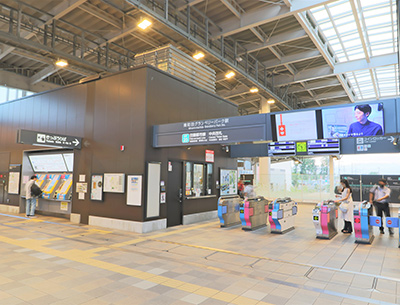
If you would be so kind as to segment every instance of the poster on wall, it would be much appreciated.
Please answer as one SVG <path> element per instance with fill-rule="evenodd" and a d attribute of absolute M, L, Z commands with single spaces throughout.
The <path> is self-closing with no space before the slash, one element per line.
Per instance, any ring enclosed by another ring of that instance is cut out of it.
<path fill-rule="evenodd" d="M 9 174 L 8 189 L 8 193 L 11 194 L 19 194 L 20 177 L 20 173 L 18 172 L 10 172 Z"/>
<path fill-rule="evenodd" d="M 237 170 L 231 170 L 221 169 L 220 172 L 220 194 L 221 196 L 228 195 L 236 195 L 238 192 L 237 188 L 238 184 L 238 179 Z"/>
<path fill-rule="evenodd" d="M 124 193 L 125 191 L 125 174 L 121 173 L 105 173 L 104 176 L 104 184 L 103 188 L 104 192 L 119 193 Z"/>
<path fill-rule="evenodd" d="M 353 106 L 347 106 L 336 108 L 332 108 L 322 109 L 322 114 L 323 132 L 324 138 L 334 138 L 357 137 L 384 135 L 384 117 L 383 104 L 381 103 L 364 104 Z"/>
<path fill-rule="evenodd" d="M 102 201 L 103 199 L 103 175 L 95 174 L 94 173 L 91 177 L 91 188 L 90 199 L 96 201 Z"/>
<path fill-rule="evenodd" d="M 142 176 L 140 175 L 128 175 L 127 178 L 127 205 L 137 206 L 141 206 L 142 196 Z"/>

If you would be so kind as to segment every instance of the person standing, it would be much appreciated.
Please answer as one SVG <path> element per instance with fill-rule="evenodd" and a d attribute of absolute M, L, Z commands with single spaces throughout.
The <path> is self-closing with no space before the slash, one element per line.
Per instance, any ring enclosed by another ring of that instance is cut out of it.
<path fill-rule="evenodd" d="M 27 183 L 25 187 L 26 193 L 26 216 L 29 217 L 33 217 L 35 213 L 36 203 L 36 198 L 32 193 L 32 186 L 37 180 L 37 176 L 35 175 L 33 175 Z"/>
<path fill-rule="evenodd" d="M 245 198 L 254 198 L 256 197 L 256 193 L 255 193 L 253 185 L 249 182 L 245 182 L 244 195 Z"/>
<path fill-rule="evenodd" d="M 243 180 L 241 178 L 238 183 L 238 195 L 243 198 L 244 186 Z"/>
<path fill-rule="evenodd" d="M 379 186 L 374 186 L 370 191 L 370 198 L 369 202 L 375 206 L 377 216 L 381 217 L 382 221 L 381 222 L 380 233 L 384 235 L 383 218 L 383 213 L 385 213 L 385 217 L 390 217 L 389 196 L 390 198 L 391 190 L 387 187 L 387 183 L 386 179 L 381 179 L 377 182 Z M 389 228 L 389 234 L 392 235 L 394 234 L 393 228 Z"/>
<path fill-rule="evenodd" d="M 342 189 L 341 197 L 340 199 L 335 201 L 335 203 L 340 203 L 339 209 L 341 212 L 341 217 L 344 221 L 344 227 L 341 232 L 351 234 L 353 230 L 352 226 L 353 214 L 353 207 L 352 190 L 347 179 L 342 179 L 340 182 Z"/>

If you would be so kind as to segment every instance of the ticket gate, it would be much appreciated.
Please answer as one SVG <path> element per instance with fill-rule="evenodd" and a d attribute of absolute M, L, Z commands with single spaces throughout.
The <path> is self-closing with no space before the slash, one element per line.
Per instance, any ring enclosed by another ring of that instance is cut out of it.
<path fill-rule="evenodd" d="M 327 200 L 317 204 L 313 210 L 313 220 L 316 231 L 316 238 L 323 239 L 331 239 L 337 235 L 338 210 L 333 200 Z"/>
<path fill-rule="evenodd" d="M 372 212 L 371 205 L 368 201 L 364 201 L 358 205 L 356 204 L 354 208 L 354 222 L 355 242 L 358 243 L 371 244 L 374 239 L 373 230 L 373 226 L 381 227 L 382 219 L 378 216 L 371 216 Z"/>
<path fill-rule="evenodd" d="M 239 207 L 240 204 L 243 203 L 243 199 L 237 195 L 235 196 L 223 196 L 218 199 L 218 216 L 220 220 L 220 227 L 227 227 L 240 224 L 241 223 Z"/>
<path fill-rule="evenodd" d="M 276 233 L 281 234 L 285 233 L 294 229 L 294 224 L 295 220 L 294 216 L 296 215 L 298 210 L 297 203 L 287 196 L 286 198 L 279 198 L 274 201 L 269 206 L 269 221 L 271 228 L 271 233 Z"/>
<path fill-rule="evenodd" d="M 386 217 L 386 226 L 389 228 L 398 228 L 400 229 L 400 208 L 398 211 L 398 217 Z M 399 246 L 398 246 L 400 249 L 400 230 L 399 232 Z"/>
<path fill-rule="evenodd" d="M 240 218 L 242 225 L 242 230 L 253 230 L 267 225 L 268 207 L 268 200 L 263 197 L 257 197 L 255 198 L 245 199 L 245 201 L 240 204 Z"/>

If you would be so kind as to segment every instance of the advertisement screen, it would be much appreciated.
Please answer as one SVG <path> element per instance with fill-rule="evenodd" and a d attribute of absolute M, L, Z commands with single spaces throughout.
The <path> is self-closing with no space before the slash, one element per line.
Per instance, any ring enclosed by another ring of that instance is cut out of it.
<path fill-rule="evenodd" d="M 29 158 L 34 172 L 67 172 L 67 168 L 65 164 L 63 156 L 60 154 L 48 154 L 46 155 L 29 155 Z"/>
<path fill-rule="evenodd" d="M 238 184 L 238 181 L 237 170 L 231 170 L 221 169 L 220 172 L 220 194 L 221 196 L 226 195 L 236 195 L 238 192 L 237 188 Z"/>
<path fill-rule="evenodd" d="M 276 137 L 277 141 L 288 141 L 305 140 L 318 139 L 317 130 L 316 112 L 314 111 L 304 111 L 298 112 L 277 114 L 275 115 L 276 133 Z"/>
<path fill-rule="evenodd" d="M 322 114 L 323 132 L 324 138 L 335 138 L 356 137 L 360 137 L 382 135 L 384 134 L 384 126 L 383 103 L 376 103 L 374 104 L 366 104 L 327 109 L 322 109 Z"/>

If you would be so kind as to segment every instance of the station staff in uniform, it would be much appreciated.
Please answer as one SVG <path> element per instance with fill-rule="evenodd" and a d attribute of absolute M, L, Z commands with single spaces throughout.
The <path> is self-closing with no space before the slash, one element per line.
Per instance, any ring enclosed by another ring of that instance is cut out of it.
<path fill-rule="evenodd" d="M 378 183 L 379 187 L 375 186 L 370 190 L 370 203 L 374 205 L 375 207 L 377 216 L 379 216 L 383 218 L 383 212 L 385 213 L 385 217 L 390 217 L 389 196 L 390 198 L 391 191 L 386 185 L 388 184 L 387 183 L 386 179 L 380 179 Z M 380 234 L 384 234 L 383 220 L 382 218 L 382 222 L 380 229 Z M 389 228 L 389 235 L 394 235 L 393 228 Z"/>

